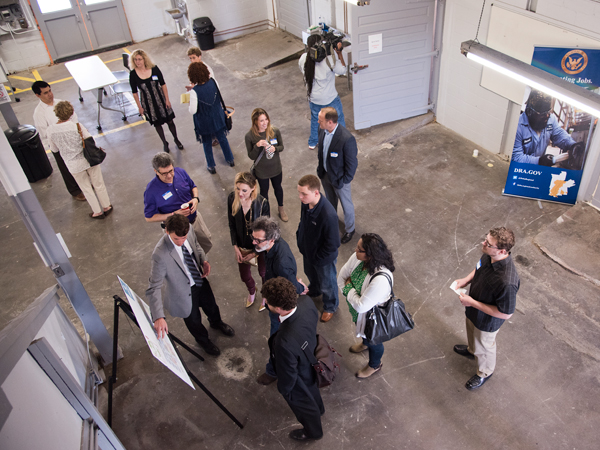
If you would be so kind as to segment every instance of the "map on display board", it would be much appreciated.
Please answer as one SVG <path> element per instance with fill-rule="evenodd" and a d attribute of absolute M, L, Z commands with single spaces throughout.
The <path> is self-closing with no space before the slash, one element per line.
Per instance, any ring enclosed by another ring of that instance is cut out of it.
<path fill-rule="evenodd" d="M 184 381 L 195 390 L 195 388 L 171 342 L 168 337 L 158 338 L 155 332 L 151 318 L 151 312 L 149 306 L 118 276 L 119 281 L 136 318 L 140 328 L 153 355 L 157 359 Z"/>

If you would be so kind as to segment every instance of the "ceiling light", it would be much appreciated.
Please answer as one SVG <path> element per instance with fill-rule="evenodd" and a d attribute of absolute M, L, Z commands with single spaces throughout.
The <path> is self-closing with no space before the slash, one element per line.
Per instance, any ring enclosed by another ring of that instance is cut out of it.
<path fill-rule="evenodd" d="M 600 117 L 600 95 L 585 88 L 569 82 L 538 68 L 525 63 L 517 59 L 492 49 L 475 41 L 471 40 L 461 43 L 461 53 L 470 59 L 529 86 L 546 93 L 554 97 L 596 117 Z"/>

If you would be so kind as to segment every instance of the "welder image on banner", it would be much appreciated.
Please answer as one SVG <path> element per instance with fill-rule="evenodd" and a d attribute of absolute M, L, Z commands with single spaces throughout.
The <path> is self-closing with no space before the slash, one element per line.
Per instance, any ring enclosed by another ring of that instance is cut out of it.
<path fill-rule="evenodd" d="M 576 199 L 590 141 L 597 122 L 596 118 L 542 92 L 531 88 L 526 96 L 518 122 L 509 171 L 504 194 L 574 204 Z M 568 75 L 588 68 L 589 56 L 582 50 L 536 48 L 532 64 L 556 75 L 561 75 L 556 70 L 549 70 L 553 60 L 562 69 L 565 80 L 584 80 L 588 89 L 597 90 L 589 77 L 579 78 Z M 600 58 L 600 53 L 589 50 L 596 59 Z M 594 79 L 600 79 L 600 73 Z"/>

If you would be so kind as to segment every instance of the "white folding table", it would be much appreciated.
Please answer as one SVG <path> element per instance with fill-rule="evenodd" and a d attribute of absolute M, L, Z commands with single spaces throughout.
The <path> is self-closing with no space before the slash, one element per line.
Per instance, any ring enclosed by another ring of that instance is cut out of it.
<path fill-rule="evenodd" d="M 98 116 L 98 130 L 102 129 L 100 122 L 100 108 L 117 112 L 123 114 L 122 120 L 126 120 L 125 114 L 121 111 L 106 107 L 102 104 L 104 91 L 105 87 L 118 83 L 118 81 L 111 71 L 97 55 L 94 55 L 65 63 L 66 67 L 78 85 L 79 91 L 79 101 L 83 102 L 82 92 L 97 90 Z"/>

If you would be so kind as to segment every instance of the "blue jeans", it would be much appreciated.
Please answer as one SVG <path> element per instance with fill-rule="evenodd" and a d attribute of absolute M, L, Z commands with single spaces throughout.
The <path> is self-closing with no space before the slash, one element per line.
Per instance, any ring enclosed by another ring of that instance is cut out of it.
<path fill-rule="evenodd" d="M 270 336 L 277 332 L 280 326 L 279 315 L 268 310 L 270 321 Z M 272 377 L 277 378 L 277 376 L 270 359 L 266 365 L 266 373 Z"/>
<path fill-rule="evenodd" d="M 326 312 L 334 313 L 337 309 L 339 304 L 336 264 L 337 259 L 330 263 L 323 266 L 315 266 L 304 257 L 304 271 L 308 278 L 310 284 L 308 290 L 316 294 L 322 293 L 322 298 L 324 310 Z"/>
<path fill-rule="evenodd" d="M 334 188 L 329 179 L 327 172 L 322 180 L 322 184 L 325 195 L 336 211 L 337 211 L 338 199 L 341 203 L 344 214 L 344 219 L 345 231 L 348 233 L 355 231 L 355 212 L 351 192 L 351 183 L 345 184 L 339 189 Z"/>
<path fill-rule="evenodd" d="M 319 128 L 318 119 L 318 115 L 322 108 L 330 106 L 335 108 L 338 114 L 338 123 L 345 127 L 345 120 L 341 101 L 339 96 L 337 96 L 330 104 L 326 105 L 318 105 L 314 103 L 309 102 L 311 113 L 311 131 L 310 136 L 308 141 L 308 145 L 315 148 L 318 144 L 318 132 Z"/>
<path fill-rule="evenodd" d="M 369 340 L 363 338 L 363 344 L 368 347 L 369 357 L 369 361 L 368 366 L 374 369 L 378 368 L 381 364 L 381 359 L 384 352 L 384 347 L 383 343 L 377 344 L 371 344 Z"/>
<path fill-rule="evenodd" d="M 229 163 L 234 161 L 234 157 L 233 155 L 226 136 L 226 130 L 225 128 L 215 133 L 216 138 L 218 141 L 223 152 L 226 161 Z M 212 147 L 212 135 L 206 135 L 202 134 L 201 137 L 207 165 L 208 168 L 214 168 L 215 164 Z"/>

